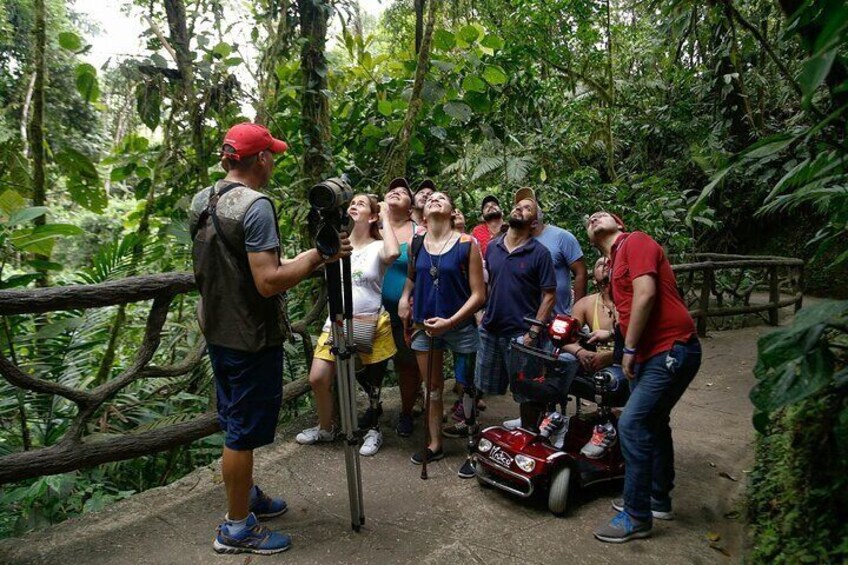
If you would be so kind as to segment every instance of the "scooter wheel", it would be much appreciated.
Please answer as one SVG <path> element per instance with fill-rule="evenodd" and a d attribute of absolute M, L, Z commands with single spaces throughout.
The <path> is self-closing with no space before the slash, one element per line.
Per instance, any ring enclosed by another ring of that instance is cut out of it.
<path fill-rule="evenodd" d="M 571 467 L 563 467 L 555 476 L 551 482 L 548 498 L 548 507 L 551 512 L 556 515 L 561 515 L 565 513 L 567 509 L 568 498 L 571 474 Z"/>

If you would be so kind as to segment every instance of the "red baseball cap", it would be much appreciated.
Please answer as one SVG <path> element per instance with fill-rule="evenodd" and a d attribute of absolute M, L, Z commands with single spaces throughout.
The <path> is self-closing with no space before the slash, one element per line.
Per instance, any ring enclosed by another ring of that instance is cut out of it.
<path fill-rule="evenodd" d="M 233 147 L 234 151 L 226 151 L 226 157 L 237 160 L 243 157 L 249 157 L 257 154 L 264 150 L 268 150 L 276 154 L 283 153 L 289 148 L 285 141 L 274 138 L 266 127 L 255 123 L 245 122 L 231 127 L 224 137 L 223 144 Z"/>

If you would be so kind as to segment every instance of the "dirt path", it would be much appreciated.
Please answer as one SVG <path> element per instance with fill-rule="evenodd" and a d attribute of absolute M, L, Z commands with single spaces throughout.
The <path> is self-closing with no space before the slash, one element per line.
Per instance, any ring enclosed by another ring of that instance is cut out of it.
<path fill-rule="evenodd" d="M 727 332 L 714 332 L 704 343 L 705 354 L 702 369 L 672 415 L 678 468 L 674 504 L 677 521 L 656 523 L 653 538 L 617 546 L 598 543 L 591 537 L 591 529 L 611 515 L 609 501 L 621 485 L 588 490 L 565 518 L 555 518 L 540 506 L 518 501 L 492 489 L 482 490 L 475 480 L 460 480 L 455 475 L 465 456 L 462 440 L 447 440 L 448 458 L 431 466 L 430 481 L 419 480 L 419 469 L 408 462 L 409 455 L 421 442 L 420 435 L 401 440 L 391 430 L 398 404 L 390 392 L 386 413 L 386 442 L 377 457 L 362 460 L 367 523 L 359 534 L 350 532 L 342 444 L 302 447 L 293 442 L 294 433 L 310 420 L 296 422 L 283 432 L 274 446 L 257 451 L 257 479 L 266 491 L 285 495 L 291 510 L 268 525 L 293 534 L 294 549 L 274 557 L 217 556 L 210 548 L 215 526 L 225 513 L 223 489 L 217 464 L 202 468 L 171 485 L 143 493 L 103 510 L 28 536 L 0 542 L 0 563 L 202 563 L 241 564 L 261 562 L 316 563 L 487 563 L 630 563 L 715 563 L 740 561 L 744 535 L 739 516 L 746 475 L 752 463 L 751 407 L 747 399 L 758 336 L 769 328 L 749 328 Z M 483 423 L 491 423 L 518 413 L 511 399 L 490 399 Z"/>

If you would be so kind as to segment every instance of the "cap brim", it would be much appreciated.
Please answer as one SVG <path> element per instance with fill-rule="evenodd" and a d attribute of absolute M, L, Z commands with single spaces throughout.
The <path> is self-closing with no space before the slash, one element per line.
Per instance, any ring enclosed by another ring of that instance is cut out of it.
<path fill-rule="evenodd" d="M 499 205 L 500 205 L 499 199 L 496 197 L 491 195 L 484 198 L 481 203 L 481 211 L 488 203 L 493 202 Z"/>
<path fill-rule="evenodd" d="M 287 143 L 281 140 L 273 138 L 271 144 L 268 150 L 276 154 L 284 153 L 288 148 Z"/>
<path fill-rule="evenodd" d="M 409 190 L 409 183 L 405 178 L 401 177 L 397 177 L 392 180 L 389 184 L 387 189 L 390 190 L 397 187 L 403 187 Z"/>

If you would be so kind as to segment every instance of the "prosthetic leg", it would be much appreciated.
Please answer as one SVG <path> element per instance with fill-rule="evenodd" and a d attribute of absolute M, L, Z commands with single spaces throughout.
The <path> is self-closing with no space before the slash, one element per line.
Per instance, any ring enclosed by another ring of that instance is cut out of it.
<path fill-rule="evenodd" d="M 457 358 L 462 355 L 464 366 L 463 375 L 456 375 L 461 378 L 460 383 L 463 389 L 462 397 L 461 399 L 465 423 L 468 429 L 468 434 L 466 443 L 468 462 L 472 462 L 471 456 L 475 453 L 479 432 L 478 413 L 477 404 L 478 396 L 478 392 L 474 384 L 474 371 L 476 367 L 476 353 L 468 354 L 457 354 Z"/>
<path fill-rule="evenodd" d="M 345 258 L 338 262 L 328 263 L 325 268 L 333 343 L 332 351 L 336 360 L 336 383 L 339 399 L 340 419 L 345 442 L 344 446 L 352 529 L 358 532 L 365 521 L 359 452 L 360 435 L 357 424 L 355 400 L 353 385 L 355 370 L 352 311 L 353 307 L 350 258 Z M 345 272 L 342 280 L 342 268 Z"/>
<path fill-rule="evenodd" d="M 356 379 L 368 396 L 369 402 L 369 408 L 366 412 L 366 416 L 359 423 L 360 430 L 379 429 L 379 418 L 382 413 L 381 396 L 381 388 L 388 361 L 382 362 L 366 366 L 356 373 Z"/>

